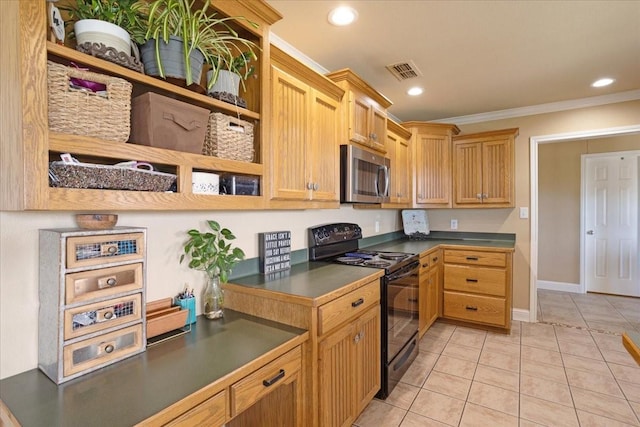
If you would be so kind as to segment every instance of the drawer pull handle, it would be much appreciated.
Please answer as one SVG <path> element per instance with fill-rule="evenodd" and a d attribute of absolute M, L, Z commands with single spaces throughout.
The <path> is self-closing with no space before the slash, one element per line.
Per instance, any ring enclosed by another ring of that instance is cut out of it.
<path fill-rule="evenodd" d="M 479 258 L 477 257 L 470 256 L 465 258 L 467 259 L 465 260 L 472 261 L 478 261 Z"/>
<path fill-rule="evenodd" d="M 429 265 L 427 262 L 426 264 L 422 264 L 422 268 L 426 268 L 430 266 Z"/>
<path fill-rule="evenodd" d="M 108 311 L 104 313 L 104 318 L 107 320 L 109 320 L 113 318 L 114 316 L 114 312 L 110 311 Z"/>
<path fill-rule="evenodd" d="M 438 261 L 438 257 L 434 257 L 432 260 L 433 262 L 437 262 Z"/>
<path fill-rule="evenodd" d="M 105 346 L 104 350 L 106 353 L 110 353 L 114 351 L 115 348 L 114 345 L 110 344 L 107 344 L 109 345 Z"/>
<path fill-rule="evenodd" d="M 474 279 L 468 278 L 465 280 L 468 282 L 477 283 L 478 281 L 478 279 Z"/>
<path fill-rule="evenodd" d="M 359 298 L 359 299 L 351 303 L 352 307 L 354 307 L 354 308 L 363 304 L 364 303 L 364 299 L 363 298 Z"/>
<path fill-rule="evenodd" d="M 116 244 L 104 244 L 100 246 L 102 256 L 109 255 L 114 255 L 118 253 L 118 245 Z"/>
<path fill-rule="evenodd" d="M 98 278 L 98 287 L 101 289 L 108 287 L 112 287 L 116 285 L 117 283 L 117 278 L 114 276 L 108 276 L 106 277 Z"/>
<path fill-rule="evenodd" d="M 465 308 L 467 309 L 465 310 L 476 311 L 479 309 L 477 307 L 473 306 L 466 306 Z"/>
<path fill-rule="evenodd" d="M 266 387 L 268 387 L 272 385 L 285 376 L 285 371 L 284 369 L 280 369 L 279 373 L 275 376 L 272 378 L 267 380 L 263 380 L 263 385 Z"/>
<path fill-rule="evenodd" d="M 417 303 L 418 301 L 418 299 L 416 298 L 409 298 L 408 301 L 410 302 Z"/>

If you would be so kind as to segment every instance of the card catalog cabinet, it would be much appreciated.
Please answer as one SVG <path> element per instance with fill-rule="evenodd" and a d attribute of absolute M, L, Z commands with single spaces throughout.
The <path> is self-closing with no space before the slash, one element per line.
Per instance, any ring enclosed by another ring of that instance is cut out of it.
<path fill-rule="evenodd" d="M 39 273 L 39 338 L 38 349 L 39 367 L 50 379 L 59 384 L 146 350 L 144 305 L 145 299 L 146 229 L 119 227 L 112 230 L 89 230 L 67 229 L 40 230 L 39 249 L 40 264 Z"/>

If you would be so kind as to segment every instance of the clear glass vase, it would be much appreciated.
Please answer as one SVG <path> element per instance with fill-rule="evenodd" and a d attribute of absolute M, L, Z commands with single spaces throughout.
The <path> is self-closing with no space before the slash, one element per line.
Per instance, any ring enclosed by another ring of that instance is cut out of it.
<path fill-rule="evenodd" d="M 209 276 L 203 294 L 203 302 L 204 306 L 203 315 L 209 319 L 217 319 L 223 317 L 223 304 L 224 300 L 223 295 L 223 291 L 220 286 L 220 278 L 217 274 L 212 276 Z"/>

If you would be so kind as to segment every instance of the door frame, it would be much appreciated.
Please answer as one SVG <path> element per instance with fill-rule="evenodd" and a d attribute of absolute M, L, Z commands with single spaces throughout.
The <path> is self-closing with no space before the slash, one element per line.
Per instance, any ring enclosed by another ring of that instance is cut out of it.
<path fill-rule="evenodd" d="M 602 157 L 632 156 L 636 157 L 636 162 L 640 157 L 640 150 L 633 150 L 629 151 L 609 152 L 586 154 L 581 154 L 581 179 L 580 183 L 581 187 L 580 202 L 580 274 L 579 293 L 585 293 L 588 291 L 586 287 L 586 244 L 585 240 L 586 232 L 586 177 L 585 175 L 587 159 Z M 639 166 L 638 174 L 640 175 L 640 168 Z"/>
<path fill-rule="evenodd" d="M 629 134 L 640 133 L 640 123 L 633 125 L 564 133 L 534 136 L 530 137 L 530 275 L 529 322 L 537 322 L 537 294 L 538 260 L 538 148 L 539 144 L 562 142 L 570 140 L 577 140 Z M 582 268 L 580 280 L 582 287 L 584 282 Z M 581 218 L 581 229 L 584 227 L 583 218 Z"/>

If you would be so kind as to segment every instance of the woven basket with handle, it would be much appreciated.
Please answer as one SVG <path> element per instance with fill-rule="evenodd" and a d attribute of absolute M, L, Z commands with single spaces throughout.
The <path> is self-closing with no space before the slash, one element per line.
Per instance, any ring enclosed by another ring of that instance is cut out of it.
<path fill-rule="evenodd" d="M 125 142 L 129 139 L 130 125 L 130 112 L 132 85 L 127 80 L 69 67 L 48 60 L 48 112 L 49 130 L 56 132 L 94 137 L 117 142 Z M 106 95 L 97 94 L 88 90 L 77 89 L 70 86 L 70 78 L 75 78 L 92 82 L 101 83 L 106 86 Z"/>
<path fill-rule="evenodd" d="M 248 162 L 252 162 L 254 159 L 253 125 L 246 121 L 220 113 L 215 112 L 210 114 L 208 123 L 208 127 L 203 148 L 203 154 L 228 159 Z"/>

